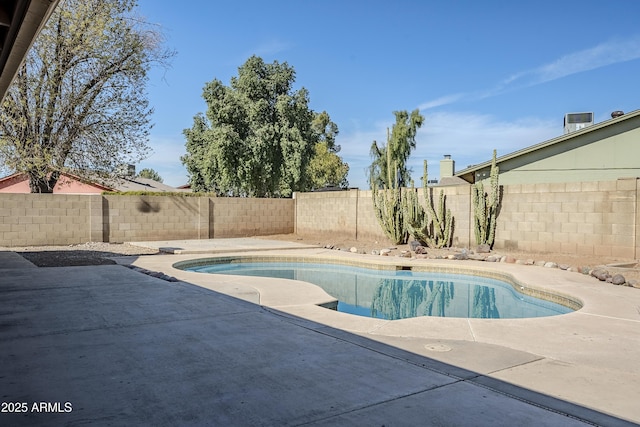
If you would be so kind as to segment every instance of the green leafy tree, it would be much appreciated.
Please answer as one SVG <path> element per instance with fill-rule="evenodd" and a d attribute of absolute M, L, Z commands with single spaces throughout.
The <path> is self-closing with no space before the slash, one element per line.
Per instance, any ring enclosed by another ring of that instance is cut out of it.
<path fill-rule="evenodd" d="M 151 168 L 143 168 L 137 175 L 137 177 L 151 179 L 156 181 L 162 183 L 163 181 L 162 177 L 160 176 L 158 172 Z"/>
<path fill-rule="evenodd" d="M 146 92 L 147 74 L 152 65 L 166 65 L 174 53 L 162 48 L 162 35 L 137 15 L 135 0 L 65 0 L 58 5 L 29 52 L 2 104 L 0 112 L 0 163 L 8 170 L 25 173 L 29 177 L 30 191 L 37 193 L 51 193 L 62 171 L 68 171 L 85 178 L 115 176 L 120 165 L 138 162 L 148 154 L 147 142 L 152 110 L 149 106 Z"/>
<path fill-rule="evenodd" d="M 314 148 L 314 154 L 309 165 L 308 173 L 310 185 L 310 189 L 315 189 L 332 186 L 344 188 L 348 187 L 348 183 L 347 176 L 349 171 L 349 167 L 347 163 L 343 161 L 337 153 L 340 151 L 341 147 L 335 144 L 335 139 L 338 133 L 338 128 L 336 124 L 331 121 L 329 115 L 324 111 L 316 116 L 312 124 L 315 133 L 319 135 L 319 139 Z"/>
<path fill-rule="evenodd" d="M 347 177 L 349 170 L 349 166 L 334 152 L 328 149 L 326 142 L 320 142 L 315 145 L 314 151 L 314 155 L 311 161 L 308 169 L 310 182 L 310 189 L 317 189 L 327 187 L 337 187 L 346 188 L 349 186 Z"/>
<path fill-rule="evenodd" d="M 232 78 L 228 87 L 216 79 L 206 84 L 203 93 L 208 108 L 206 114 L 195 115 L 193 126 L 185 131 L 187 154 L 181 158 L 188 171 L 192 188 L 197 191 L 211 191 L 220 195 L 260 197 L 289 197 L 295 191 L 306 191 L 312 185 L 308 169 L 316 150 L 316 144 L 324 140 L 329 150 L 336 145 L 333 139 L 338 128 L 328 120 L 324 122 L 318 119 L 318 115 L 309 108 L 309 96 L 305 88 L 294 91 L 295 70 L 286 63 L 274 62 L 268 65 L 260 57 L 252 56 L 238 70 L 238 76 Z"/>
<path fill-rule="evenodd" d="M 423 117 L 417 108 L 409 114 L 407 111 L 395 111 L 396 122 L 393 126 L 390 134 L 387 138 L 387 144 L 380 146 L 375 140 L 372 144 L 370 152 L 372 158 L 372 162 L 369 172 L 371 186 L 377 185 L 380 188 L 392 188 L 395 184 L 399 187 L 407 186 L 411 181 L 410 174 L 410 170 L 407 166 L 407 161 L 412 151 L 416 146 L 416 142 L 415 138 L 418 130 L 424 123 L 424 115 Z M 392 165 L 396 170 L 392 171 L 387 171 L 388 165 Z M 389 182 L 389 179 L 397 179 L 396 183 Z M 387 162 L 387 151 L 391 159 Z"/>

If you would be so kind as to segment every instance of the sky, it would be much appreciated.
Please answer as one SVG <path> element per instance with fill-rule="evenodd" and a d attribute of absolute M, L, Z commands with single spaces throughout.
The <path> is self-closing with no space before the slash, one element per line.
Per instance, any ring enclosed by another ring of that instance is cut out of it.
<path fill-rule="evenodd" d="M 454 158 L 456 171 L 491 159 L 494 148 L 500 156 L 562 135 L 564 114 L 576 112 L 594 112 L 595 122 L 607 121 L 614 110 L 629 112 L 640 109 L 640 0 L 579 0 L 522 2 L 503 0 L 464 1 L 400 0 L 281 0 L 237 2 L 138 0 L 138 13 L 165 34 L 165 46 L 176 51 L 170 67 L 151 70 L 148 86 L 149 101 L 154 110 L 150 142 L 153 154 L 136 167 L 155 169 L 169 185 L 178 186 L 188 182 L 188 175 L 179 158 L 186 152 L 183 130 L 192 127 L 194 116 L 207 110 L 201 93 L 205 83 L 217 79 L 227 86 L 242 64 L 253 54 L 268 62 L 288 63 L 297 72 L 294 89 L 307 88 L 313 111 L 327 111 L 339 129 L 340 156 L 349 164 L 349 186 L 369 189 L 365 172 L 371 161 L 369 152 L 372 142 L 386 143 L 386 131 L 395 121 L 394 111 L 419 109 L 426 121 L 416 136 L 417 146 L 409 159 L 413 179 L 419 184 L 424 160 L 429 162 L 429 180 L 439 178 L 439 162 L 445 154 Z"/>

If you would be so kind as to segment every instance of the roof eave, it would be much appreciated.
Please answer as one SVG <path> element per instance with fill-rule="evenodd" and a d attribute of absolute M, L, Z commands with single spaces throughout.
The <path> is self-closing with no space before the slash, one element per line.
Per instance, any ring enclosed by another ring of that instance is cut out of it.
<path fill-rule="evenodd" d="M 18 11 L 12 19 L 6 39 L 0 55 L 0 101 L 4 98 L 5 94 L 22 64 L 28 52 L 42 28 L 59 2 L 59 0 L 17 0 L 15 3 Z"/>
<path fill-rule="evenodd" d="M 500 157 L 496 158 L 496 164 L 500 163 L 525 154 L 530 153 L 575 137 L 607 127 L 640 115 L 640 110 L 636 110 L 618 117 L 614 118 L 592 125 L 580 130 L 559 136 L 543 142 L 515 151 Z M 491 166 L 492 159 L 472 166 L 457 172 L 453 175 L 473 183 L 473 175 L 477 171 Z M 472 180 L 469 180 L 470 176 Z"/>

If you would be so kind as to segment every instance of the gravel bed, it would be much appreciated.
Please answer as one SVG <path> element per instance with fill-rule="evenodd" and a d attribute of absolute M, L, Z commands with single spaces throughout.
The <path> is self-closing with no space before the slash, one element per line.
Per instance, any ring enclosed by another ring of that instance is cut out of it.
<path fill-rule="evenodd" d="M 13 247 L 9 249 L 19 254 L 34 264 L 39 267 L 81 266 L 117 264 L 112 257 L 127 256 L 150 255 L 159 253 L 156 249 L 141 247 L 125 243 L 109 243 L 91 242 L 82 244 L 62 246 L 45 246 Z"/>

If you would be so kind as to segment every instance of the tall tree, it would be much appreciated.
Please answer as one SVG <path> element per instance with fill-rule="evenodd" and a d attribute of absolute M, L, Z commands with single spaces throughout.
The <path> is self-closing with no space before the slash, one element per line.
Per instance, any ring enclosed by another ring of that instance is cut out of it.
<path fill-rule="evenodd" d="M 324 139 L 330 149 L 334 149 L 337 127 L 329 119 L 326 113 L 317 114 L 309 108 L 309 96 L 305 87 L 294 92 L 295 70 L 286 63 L 275 62 L 268 64 L 256 56 L 251 56 L 238 70 L 238 76 L 231 78 L 229 87 L 216 79 L 206 84 L 203 93 L 208 108 L 205 115 L 199 114 L 195 116 L 193 126 L 185 131 L 187 154 L 181 158 L 190 175 L 190 181 L 194 191 L 213 191 L 220 195 L 263 197 L 289 197 L 293 191 L 303 191 L 310 188 L 309 164 L 315 153 L 315 145 Z"/>
<path fill-rule="evenodd" d="M 349 184 L 347 177 L 349 170 L 349 165 L 343 161 L 337 154 L 329 149 L 326 142 L 320 142 L 315 145 L 314 151 L 314 155 L 309 165 L 308 172 L 310 183 L 310 189 L 314 190 L 326 187 L 336 187 L 347 188 Z"/>
<path fill-rule="evenodd" d="M 341 159 L 337 153 L 340 151 L 341 147 L 334 142 L 339 131 L 337 125 L 331 121 L 328 113 L 324 112 L 317 114 L 312 123 L 313 130 L 319 137 L 314 149 L 314 154 L 309 165 L 308 172 L 310 185 L 310 189 L 317 189 L 325 187 L 335 187 L 348 188 L 348 183 L 347 177 L 349 170 L 349 165 Z"/>
<path fill-rule="evenodd" d="M 379 145 L 375 140 L 372 144 L 370 152 L 372 159 L 372 163 L 369 170 L 369 175 L 371 186 L 376 185 L 380 188 L 387 188 L 407 186 L 411 183 L 410 171 L 407 167 L 407 160 L 410 155 L 412 150 L 416 148 L 416 142 L 415 138 L 418 130 L 424 123 L 424 118 L 420 113 L 418 108 L 409 114 L 407 111 L 395 111 L 396 123 L 393 125 L 386 145 Z M 391 171 L 387 171 L 387 164 L 391 165 L 397 170 Z M 387 161 L 387 149 L 389 152 L 390 161 Z M 389 182 L 390 179 L 397 182 Z"/>
<path fill-rule="evenodd" d="M 5 99 L 0 112 L 0 161 L 7 169 L 28 174 L 31 192 L 51 193 L 62 171 L 69 171 L 86 178 L 114 176 L 120 165 L 139 161 L 147 155 L 151 114 L 146 93 L 147 74 L 153 64 L 166 65 L 174 53 L 163 48 L 161 34 L 136 14 L 136 2 L 132 0 L 65 0 L 59 4 L 36 40 Z"/>
<path fill-rule="evenodd" d="M 163 178 L 160 176 L 158 172 L 151 168 L 143 168 L 137 175 L 137 177 L 151 179 L 161 183 L 163 182 Z"/>

